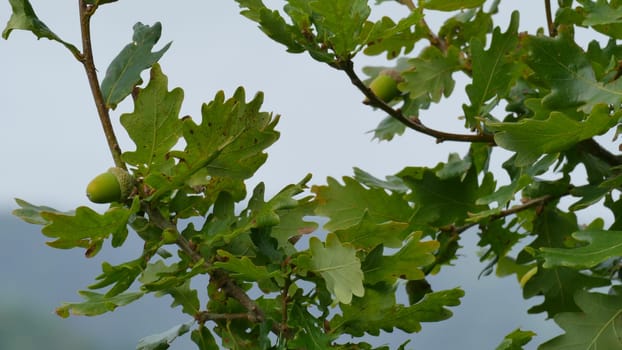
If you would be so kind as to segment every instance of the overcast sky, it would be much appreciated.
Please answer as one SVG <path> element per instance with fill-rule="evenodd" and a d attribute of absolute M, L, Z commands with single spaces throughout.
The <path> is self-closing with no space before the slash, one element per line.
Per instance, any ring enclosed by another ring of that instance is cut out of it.
<path fill-rule="evenodd" d="M 297 182 L 309 172 L 314 175 L 311 183 L 324 184 L 327 176 L 339 177 L 352 174 L 352 167 L 357 166 L 378 176 L 392 174 L 407 166 L 433 165 L 445 160 L 449 152 L 465 153 L 466 145 L 453 143 L 436 144 L 434 139 L 410 131 L 390 142 L 374 142 L 369 132 L 385 115 L 361 104 L 362 96 L 350 83 L 345 74 L 314 61 L 306 54 L 291 55 L 257 29 L 256 24 L 240 16 L 234 0 L 204 1 L 122 0 L 117 3 L 102 6 L 93 20 L 93 37 L 96 63 L 102 80 L 109 62 L 132 38 L 132 26 L 138 21 L 150 25 L 159 20 L 163 25 L 162 37 L 156 49 L 171 41 L 172 45 L 160 62 L 169 80 L 169 88 L 182 87 L 186 93 L 181 114 L 198 117 L 201 104 L 210 100 L 218 90 L 224 90 L 229 97 L 238 86 L 244 86 L 250 99 L 258 90 L 266 93 L 263 110 L 282 115 L 280 125 L 281 139 L 268 150 L 269 159 L 250 184 L 265 181 L 268 193 L 275 193 L 287 184 Z M 64 210 L 90 204 L 85 195 L 86 183 L 113 164 L 96 113 L 82 66 L 60 45 L 45 39 L 37 41 L 31 33 L 14 31 L 8 41 L 0 41 L 0 154 L 3 181 L 0 187 L 0 208 L 7 212 L 15 207 L 14 197 Z M 79 46 L 77 1 L 30 0 L 39 17 L 60 37 Z M 463 285 L 468 292 L 483 294 L 488 290 L 487 301 L 498 300 L 501 306 L 510 298 L 520 298 L 518 287 L 512 279 L 479 281 L 476 277 L 481 265 L 470 269 L 453 271 L 456 278 L 466 271 L 476 271 L 463 281 L 443 281 L 447 288 Z M 424 123 L 443 130 L 462 132 L 461 105 L 466 99 L 462 86 L 457 85 L 455 96 L 421 115 Z M 507 333 L 520 326 L 529 329 L 540 324 L 540 316 L 504 315 L 501 307 L 482 313 L 481 305 L 464 303 L 469 311 L 457 317 L 463 327 L 508 318 Z M 520 30 L 533 32 L 546 24 L 541 1 L 506 1 L 501 4 L 502 13 L 494 19 L 505 32 L 512 9 L 521 10 Z M 407 9 L 391 2 L 373 9 L 375 19 L 384 14 L 399 18 Z M 356 57 L 355 64 L 359 71 L 364 65 L 384 65 L 383 57 L 368 58 L 362 55 Z M 3 26 L 11 13 L 8 1 L 0 1 L 0 22 Z M 490 291 L 495 282 L 511 286 L 515 296 Z M 117 132 L 123 150 L 132 150 L 134 146 L 120 127 Z M 133 110 L 131 104 L 123 103 L 111 114 L 116 124 L 119 114 Z M 439 27 L 434 12 L 428 19 L 432 27 Z M 499 343 L 504 333 L 492 336 L 492 343 Z M 280 8 L 283 1 L 265 1 Z"/>
<path fill-rule="evenodd" d="M 173 44 L 160 62 L 169 79 L 169 88 L 182 87 L 186 93 L 181 113 L 197 117 L 202 103 L 210 100 L 218 90 L 224 90 L 229 97 L 237 86 L 244 86 L 249 97 L 262 90 L 265 94 L 264 110 L 283 115 L 280 124 L 281 138 L 269 151 L 269 160 L 253 181 L 265 181 L 269 192 L 276 192 L 285 184 L 298 182 L 308 171 L 314 174 L 313 183 L 324 183 L 326 176 L 340 177 L 351 174 L 354 165 L 380 176 L 394 173 L 408 165 L 433 165 L 445 159 L 449 151 L 465 152 L 465 145 L 453 143 L 435 144 L 434 139 L 410 131 L 391 142 L 372 141 L 369 133 L 385 115 L 361 104 L 362 96 L 349 82 L 345 74 L 313 60 L 306 54 L 290 54 L 258 30 L 256 24 L 240 16 L 235 1 L 194 1 L 132 0 L 102 6 L 93 20 L 93 37 L 96 63 L 102 79 L 110 60 L 132 39 L 132 25 L 138 21 L 150 25 L 159 20 L 164 26 L 158 49 L 171 40 Z M 8 41 L 0 40 L 0 116 L 3 126 L 0 130 L 0 156 L 2 160 L 3 184 L 0 188 L 0 207 L 13 207 L 12 197 L 17 197 L 66 209 L 88 203 L 84 187 L 94 176 L 106 170 L 112 163 L 82 68 L 63 46 L 46 39 L 38 40 L 29 32 L 13 31 Z M 42 1 L 31 1 L 39 17 L 60 37 L 80 47 L 76 1 Z M 461 131 L 463 122 L 457 119 L 462 113 L 460 106 L 465 99 L 461 87 L 457 85 L 455 97 L 422 115 L 424 122 L 445 130 Z M 545 23 L 541 7 L 522 12 L 522 28 L 534 28 Z M 377 7 L 380 14 L 404 15 L 405 7 L 390 2 Z M 383 57 L 370 58 L 360 54 L 355 60 L 357 67 L 384 64 Z M 131 150 L 134 146 L 121 128 L 117 131 L 123 150 Z M 511 8 L 503 7 L 497 23 L 505 30 Z M 0 21 L 5 22 L 11 10 L 8 2 L 3 0 L 0 4 Z M 114 121 L 122 113 L 132 111 L 130 103 L 122 103 L 112 114 Z M 531 2 L 504 1 L 512 5 Z M 272 1 L 275 5 L 280 7 L 280 1 Z"/>

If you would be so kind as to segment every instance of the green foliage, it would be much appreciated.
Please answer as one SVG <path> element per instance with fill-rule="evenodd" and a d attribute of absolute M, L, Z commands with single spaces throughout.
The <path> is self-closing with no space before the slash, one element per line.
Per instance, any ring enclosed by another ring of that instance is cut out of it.
<path fill-rule="evenodd" d="M 516 55 L 521 54 L 518 47 L 519 39 L 517 32 L 519 21 L 519 14 L 514 11 L 508 30 L 503 34 L 497 27 L 493 33 L 489 49 L 484 51 L 484 42 L 478 37 L 474 37 L 470 43 L 470 51 L 472 63 L 472 83 L 465 88 L 471 102 L 471 106 L 464 106 L 465 115 L 468 127 L 475 127 L 477 118 L 486 117 L 493 108 L 498 104 L 500 99 L 507 94 L 522 68 L 515 60 Z"/>
<path fill-rule="evenodd" d="M 153 350 L 164 349 L 168 348 L 170 343 L 172 342 L 178 337 L 188 332 L 191 328 L 193 322 L 189 322 L 191 323 L 182 324 L 175 326 L 168 330 L 159 334 L 150 335 L 139 340 L 136 350 Z"/>
<path fill-rule="evenodd" d="M 502 342 L 495 350 L 519 350 L 523 349 L 523 345 L 527 344 L 536 334 L 530 331 L 523 331 L 517 328 L 516 330 L 507 335 Z"/>
<path fill-rule="evenodd" d="M 2 38 L 7 39 L 12 31 L 16 29 L 30 31 L 38 38 L 46 38 L 61 43 L 75 55 L 79 54 L 79 49 L 70 43 L 64 41 L 58 36 L 43 22 L 38 18 L 32 6 L 28 0 L 10 0 L 12 11 L 11 17 L 2 33 Z"/>
<path fill-rule="evenodd" d="M 101 89 L 106 107 L 114 109 L 119 102 L 120 102 L 132 92 L 133 88 L 141 82 L 140 74 L 143 70 L 147 69 L 157 62 L 168 49 L 171 43 L 164 46 L 159 52 L 150 52 L 159 39 L 161 34 L 161 23 L 156 23 L 152 26 L 145 25 L 139 22 L 134 25 L 134 34 L 132 38 L 132 42 L 124 47 L 120 53 L 116 56 L 110 64 L 101 85 Z"/>
<path fill-rule="evenodd" d="M 622 256 L 622 232 L 618 231 L 594 230 L 587 230 L 573 233 L 571 237 L 580 242 L 587 242 L 587 245 L 571 249 L 551 248 L 540 248 L 544 259 L 543 266 L 547 268 L 558 266 L 563 266 L 577 268 L 591 268 L 610 259 Z"/>
<path fill-rule="evenodd" d="M 167 153 L 178 141 L 181 134 L 182 124 L 178 118 L 184 92 L 179 88 L 167 92 L 167 78 L 162 72 L 158 64 L 154 64 L 149 83 L 144 89 L 140 89 L 134 102 L 135 106 L 135 112 L 121 115 L 120 121 L 136 145 L 141 145 L 133 152 L 125 152 L 123 158 L 129 164 L 144 169 L 140 172 L 147 176 L 149 171 L 163 171 L 169 165 L 166 158 Z"/>
<path fill-rule="evenodd" d="M 278 116 L 262 110 L 263 93 L 249 98 L 241 86 L 228 97 L 222 90 L 201 107 L 199 117 L 180 117 L 184 93 L 180 87 L 171 88 L 158 62 L 171 43 L 154 52 L 163 28 L 136 23 L 132 39 L 111 62 L 101 85 L 96 78 L 90 50 L 78 48 L 62 40 L 38 18 L 28 0 L 10 0 L 12 14 L 2 36 L 6 39 L 15 28 L 64 44 L 87 70 L 116 168 L 127 169 L 136 181 L 126 201 L 110 205 L 102 214 L 83 205 L 68 213 L 18 200 L 14 215 L 39 226 L 53 248 L 82 248 L 90 258 L 103 249 L 106 238 L 114 248 L 122 246 L 130 233 L 145 243 L 134 259 L 114 265 L 104 261 L 101 273 L 82 295 L 83 302 L 62 304 L 56 311 L 59 316 L 103 314 L 150 294 L 167 297 L 190 321 L 139 341 L 138 349 L 167 349 L 178 336 L 189 336 L 199 349 L 229 348 L 234 349 L 373 349 L 360 338 L 400 330 L 410 334 L 424 330 L 422 323 L 447 320 L 464 295 L 462 288 L 438 290 L 429 275 L 440 273 L 461 254 L 460 237 L 478 234 L 484 275 L 516 275 L 525 298 L 539 297 L 529 313 L 545 313 L 562 327 L 565 333 L 541 345 L 541 349 L 614 349 L 620 347 L 620 268 L 622 261 L 621 157 L 617 147 L 599 135 L 620 133 L 621 80 L 622 23 L 618 1 L 592 1 L 561 1 L 546 31 L 522 32 L 519 13 L 513 13 L 508 23 L 494 23 L 500 1 L 399 1 L 405 7 L 402 18 L 379 17 L 365 0 L 287 0 L 282 10 L 268 8 L 261 0 L 237 0 L 243 16 L 257 23 L 262 31 L 292 53 L 308 53 L 311 58 L 343 73 L 365 97 L 365 103 L 383 112 L 374 137 L 388 141 L 410 129 L 441 141 L 469 142 L 463 153 L 452 153 L 432 168 L 406 162 L 404 169 L 380 178 L 355 167 L 354 176 L 310 185 L 310 174 L 269 197 L 262 182 L 249 192 L 246 183 L 267 160 L 266 149 L 278 140 Z M 466 98 L 456 116 L 464 118 L 464 134 L 427 127 L 427 109 L 464 87 Z M 120 113 L 120 123 L 134 144 L 134 151 L 116 149 L 116 131 L 107 126 L 110 111 L 131 94 L 133 111 Z M 391 97 L 376 95 L 369 82 L 387 68 L 396 74 Z M 361 80 L 354 59 L 358 55 L 385 55 L 391 67 L 363 67 L 369 81 Z M 536 333 L 518 329 L 505 336 L 497 349 L 522 349 Z M 100 5 L 116 1 L 81 1 L 82 34 L 88 34 L 88 23 Z M 607 45 L 594 41 L 585 45 L 574 39 L 576 26 L 606 35 Z M 612 213 L 611 224 L 600 218 L 584 223 L 576 212 L 590 208 Z M 425 22 L 430 11 L 449 12 L 437 32 Z M 457 86 L 456 74 L 467 78 L 465 86 Z M 491 160 L 506 157 L 500 168 Z M 409 156 L 423 150 L 418 149 L 402 153 Z M 322 217 L 324 233 L 315 217 Z M 140 77 L 148 69 L 148 82 Z M 610 295 L 596 293 L 604 288 Z"/>
<path fill-rule="evenodd" d="M 343 245 L 335 234 L 328 234 L 325 246 L 317 238 L 313 237 L 310 242 L 310 248 L 312 255 L 312 271 L 320 274 L 326 282 L 326 288 L 335 295 L 337 301 L 347 304 L 351 302 L 353 295 L 360 297 L 364 295 L 363 280 L 363 274 L 360 261 L 356 256 L 356 250 L 352 247 Z"/>
<path fill-rule="evenodd" d="M 543 344 L 540 348 L 544 350 L 557 349 L 568 349 L 572 348 L 581 349 L 614 349 L 622 347 L 622 341 L 619 336 L 622 329 L 622 301 L 619 294 L 611 295 L 606 295 L 598 293 L 590 293 L 582 291 L 575 294 L 575 299 L 582 311 L 575 313 L 561 313 L 555 316 L 555 322 L 566 331 L 565 333 Z"/>

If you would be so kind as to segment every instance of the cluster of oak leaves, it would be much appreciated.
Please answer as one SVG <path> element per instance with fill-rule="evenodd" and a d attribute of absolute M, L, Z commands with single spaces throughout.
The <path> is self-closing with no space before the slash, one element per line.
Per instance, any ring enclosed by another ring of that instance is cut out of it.
<path fill-rule="evenodd" d="M 357 168 L 354 175 L 308 188 L 309 176 L 266 199 L 262 183 L 248 193 L 245 183 L 266 160 L 265 149 L 278 139 L 277 117 L 260 110 L 263 96 L 258 94 L 248 101 L 241 87 L 228 99 L 222 91 L 202 107 L 199 118 L 179 118 L 183 90 L 170 88 L 158 61 L 171 45 L 154 52 L 162 26 L 136 23 L 132 40 L 109 65 L 95 101 L 105 115 L 126 98 L 133 97 L 134 111 L 120 114 L 120 122 L 135 144 L 135 151 L 118 152 L 116 165 L 90 182 L 86 193 L 93 202 L 111 204 L 103 214 L 83 205 L 68 213 L 18 200 L 17 217 L 42 226 L 52 248 L 84 248 L 88 258 L 98 254 L 108 240 L 114 248 L 123 245 L 130 231 L 145 241 L 138 258 L 118 265 L 104 263 L 95 283 L 80 293 L 85 301 L 64 304 L 57 309 L 58 315 L 99 315 L 132 302 L 149 293 L 170 296 L 190 321 L 139 341 L 139 349 L 164 349 L 185 332 L 200 349 L 236 348 L 370 349 L 374 347 L 358 337 L 399 329 L 411 334 L 421 330 L 421 323 L 446 320 L 465 293 L 459 288 L 437 291 L 425 280 L 457 257 L 461 234 L 479 234 L 487 274 L 516 275 L 526 298 L 541 296 L 542 302 L 528 311 L 548 314 L 565 330 L 563 334 L 540 345 L 541 349 L 622 349 L 622 300 L 618 277 L 622 244 L 619 189 L 622 158 L 599 143 L 599 135 L 616 132 L 620 115 L 622 50 L 615 40 L 622 39 L 622 9 L 616 1 L 560 0 L 555 14 L 549 13 L 548 33 L 519 33 L 519 13 L 514 13 L 505 32 L 492 23 L 502 1 L 446 0 L 402 1 L 405 16 L 396 22 L 388 17 L 370 21 L 371 8 L 365 0 L 288 0 L 282 12 L 268 8 L 259 0 L 237 0 L 244 16 L 258 23 L 262 31 L 293 53 L 307 52 L 313 59 L 343 72 L 366 97 L 366 103 L 388 114 L 375 131 L 376 138 L 389 141 L 409 128 L 444 141 L 469 142 L 466 155 L 453 154 L 433 168 L 410 166 L 381 180 Z M 469 79 L 462 111 L 466 134 L 445 133 L 425 126 L 425 110 L 452 94 L 458 73 Z M 26 30 L 64 45 L 88 69 L 88 51 L 63 40 L 38 18 L 28 0 L 10 0 L 13 12 L 2 35 L 6 40 L 13 29 Z M 366 85 L 358 76 L 352 59 L 358 54 L 386 54 L 393 66 L 364 68 L 370 78 Z M 606 225 L 601 217 L 581 226 L 575 213 L 598 204 L 613 213 L 614 221 Z M 497 349 L 521 349 L 536 333 L 519 328 L 505 337 Z M 605 44 L 593 41 L 584 48 L 573 40 L 576 27 L 588 28 L 609 40 Z M 99 6 L 117 1 L 81 0 L 81 21 L 88 22 Z M 426 24 L 425 13 L 444 10 L 449 17 L 436 32 Z M 501 169 L 489 169 L 491 154 L 500 147 L 511 152 Z M 191 279 L 208 274 L 207 299 L 202 301 Z M 327 217 L 322 235 L 313 217 Z M 586 173 L 587 182 L 572 176 L 579 167 Z M 417 42 L 425 46 L 415 55 L 410 55 Z M 140 73 L 150 70 L 148 82 L 143 84 Z M 506 172 L 506 182 L 492 172 Z"/>

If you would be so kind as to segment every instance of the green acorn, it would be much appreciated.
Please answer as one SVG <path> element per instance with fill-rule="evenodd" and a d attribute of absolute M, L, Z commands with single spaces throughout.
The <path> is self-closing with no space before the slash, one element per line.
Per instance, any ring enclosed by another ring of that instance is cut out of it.
<path fill-rule="evenodd" d="M 134 179 L 128 172 L 123 169 L 115 167 L 111 167 L 106 173 L 103 173 L 94 178 L 87 186 L 87 196 L 93 203 L 103 203 L 120 202 L 126 199 L 130 194 L 134 186 Z"/>
<path fill-rule="evenodd" d="M 375 77 L 369 85 L 369 87 L 372 91 L 378 98 L 386 103 L 389 102 L 400 95 L 401 93 L 398 88 L 398 84 L 403 81 L 403 79 L 398 71 L 390 69 L 387 69 L 382 71 Z M 368 103 L 370 101 L 367 99 L 364 101 Z"/>
<path fill-rule="evenodd" d="M 178 234 L 176 230 L 174 229 L 166 229 L 162 232 L 162 236 L 161 238 L 163 243 L 166 244 L 172 244 L 177 242 L 178 238 Z"/>

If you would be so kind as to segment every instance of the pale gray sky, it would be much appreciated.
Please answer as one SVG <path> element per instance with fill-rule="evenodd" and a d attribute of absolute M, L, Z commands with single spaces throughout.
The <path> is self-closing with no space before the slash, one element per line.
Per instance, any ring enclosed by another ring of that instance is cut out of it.
<path fill-rule="evenodd" d="M 254 23 L 240 16 L 235 1 L 194 1 L 132 0 L 103 6 L 93 20 L 95 60 L 102 79 L 110 60 L 131 40 L 133 23 L 139 21 L 150 25 L 159 20 L 164 26 L 159 48 L 171 40 L 172 45 L 161 61 L 164 73 L 168 75 L 170 88 L 180 86 L 186 93 L 181 113 L 197 117 L 202 103 L 210 100 L 217 91 L 223 89 L 229 97 L 237 86 L 244 86 L 251 97 L 257 90 L 265 93 L 264 109 L 283 115 L 279 127 L 281 138 L 269 151 L 269 159 L 254 181 L 266 181 L 268 191 L 276 192 L 285 184 L 298 182 L 308 171 L 314 174 L 313 183 L 323 183 L 326 176 L 338 177 L 351 174 L 354 165 L 380 176 L 393 173 L 408 165 L 434 165 L 452 151 L 464 152 L 465 145 L 450 143 L 437 145 L 432 138 L 411 132 L 390 142 L 371 141 L 371 134 L 365 133 L 374 128 L 385 115 L 360 103 L 362 96 L 349 82 L 345 74 L 314 61 L 306 54 L 293 55 L 259 31 Z M 20 197 L 36 203 L 47 203 L 65 209 L 88 203 L 84 189 L 89 180 L 112 165 L 82 68 L 63 46 L 45 39 L 37 41 L 29 32 L 14 31 L 8 41 L 0 40 L 0 110 L 3 126 L 0 132 L 0 157 L 3 161 L 3 184 L 0 188 L 0 207 L 13 207 L 12 197 Z M 58 36 L 79 46 L 79 39 L 76 1 L 35 1 L 33 5 L 38 15 Z M 455 98 L 423 114 L 424 122 L 445 129 L 460 131 L 463 123 L 459 119 L 464 94 L 457 85 Z M 532 28 L 545 23 L 540 7 L 528 9 L 523 1 L 504 1 L 522 7 L 521 27 Z M 381 14 L 402 15 L 406 8 L 393 3 L 386 3 L 379 7 Z M 366 65 L 385 63 L 382 57 L 370 58 L 360 54 L 355 61 L 359 69 Z M 0 3 L 0 22 L 4 24 L 11 10 L 7 1 Z M 123 130 L 117 132 L 124 150 L 134 149 Z M 126 102 L 112 112 L 113 119 L 133 108 Z M 505 8 L 497 23 L 505 29 L 510 8 Z M 278 7 L 281 1 L 270 1 Z"/>
<path fill-rule="evenodd" d="M 163 25 L 163 34 L 157 49 L 169 41 L 174 43 L 160 62 L 169 79 L 169 88 L 182 87 L 186 93 L 181 113 L 198 117 L 200 106 L 222 88 L 229 97 L 237 86 L 244 86 L 250 98 L 257 90 L 265 93 L 264 110 L 281 114 L 281 139 L 269 149 L 269 159 L 250 184 L 265 181 L 269 193 L 277 192 L 284 185 L 297 182 L 307 173 L 313 173 L 312 183 L 324 184 L 326 176 L 339 177 L 352 174 L 352 167 L 357 166 L 377 176 L 392 174 L 409 165 L 432 165 L 445 160 L 449 152 L 464 152 L 466 145 L 451 143 L 437 145 L 433 139 L 410 131 L 390 142 L 372 141 L 369 132 L 385 115 L 360 103 L 363 98 L 344 74 L 314 61 L 306 54 L 293 55 L 261 33 L 254 23 L 240 16 L 234 0 L 195 1 L 131 0 L 102 6 L 93 20 L 93 35 L 96 63 L 102 80 L 109 61 L 131 40 L 133 23 L 139 21 L 150 25 L 159 20 Z M 0 156 L 3 182 L 0 186 L 0 207 L 7 211 L 15 207 L 12 198 L 19 197 L 40 205 L 49 205 L 65 211 L 89 203 L 85 195 L 85 187 L 92 177 L 106 170 L 112 163 L 96 114 L 83 70 L 63 46 L 45 39 L 37 41 L 31 33 L 15 30 L 8 41 L 0 40 Z M 506 314 L 504 308 L 508 300 L 520 300 L 520 292 L 515 280 L 490 278 L 477 281 L 477 274 L 483 266 L 478 265 L 476 256 L 470 255 L 469 260 L 448 274 L 449 278 L 438 281 L 436 288 L 451 288 L 461 284 L 467 292 L 462 308 L 451 321 L 435 325 L 424 325 L 424 330 L 411 345 L 440 349 L 434 339 L 456 327 L 471 329 L 473 339 L 464 339 L 464 344 L 473 344 L 474 348 L 494 348 L 505 334 L 518 327 L 525 329 L 542 327 L 541 316 L 526 316 L 526 305 L 517 305 L 515 314 Z M 30 0 L 38 15 L 58 36 L 79 46 L 77 1 Z M 455 97 L 421 115 L 425 123 L 443 130 L 462 132 L 461 105 L 465 100 L 461 85 L 457 85 Z M 533 31 L 546 24 L 541 1 L 502 1 L 502 13 L 494 21 L 505 31 L 509 22 L 509 13 L 516 8 L 521 11 L 521 30 Z M 396 4 L 386 3 L 379 7 L 379 14 L 393 14 L 395 19 L 407 9 Z M 359 70 L 366 65 L 384 64 L 382 57 L 371 58 L 361 55 L 354 60 Z M 11 11 L 7 1 L 0 1 L 0 21 L 3 27 Z M 133 150 L 133 145 L 120 127 L 117 132 L 124 150 Z M 132 111 L 129 103 L 123 103 L 111 114 L 116 121 L 121 113 Z M 503 333 L 491 334 L 485 330 L 500 324 L 506 325 Z M 434 26 L 439 23 L 432 13 L 429 22 Z M 281 7 L 282 1 L 265 1 L 277 7 Z M 479 305 L 483 297 L 489 305 Z"/>

